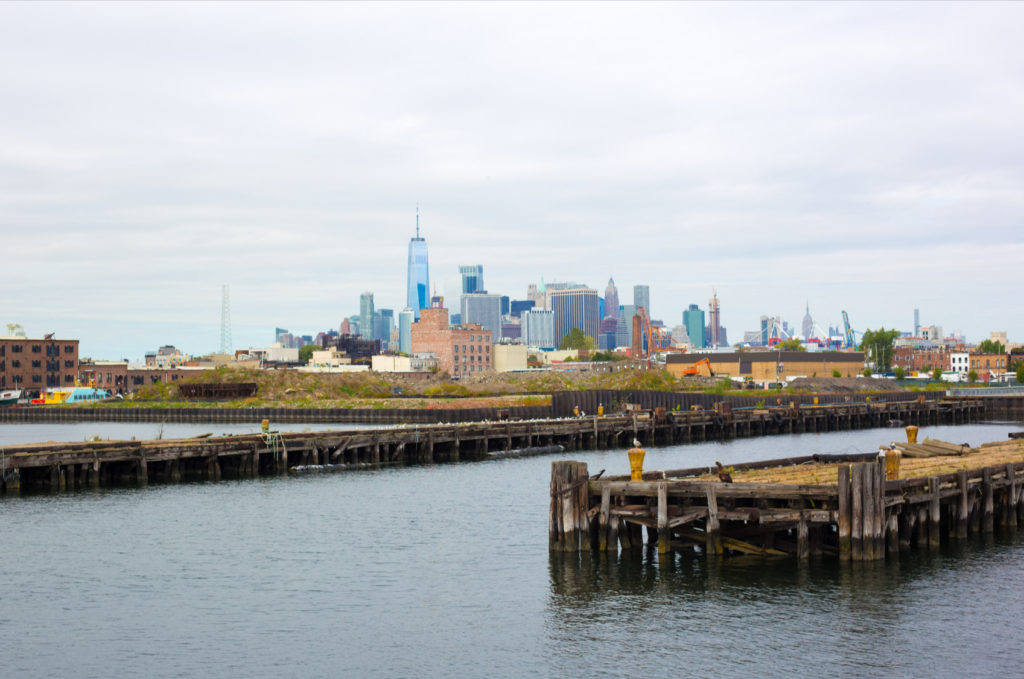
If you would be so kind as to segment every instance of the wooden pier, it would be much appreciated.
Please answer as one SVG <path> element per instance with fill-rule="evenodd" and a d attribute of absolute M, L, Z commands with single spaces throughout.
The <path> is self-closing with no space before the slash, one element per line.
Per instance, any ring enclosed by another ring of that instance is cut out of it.
<path fill-rule="evenodd" d="M 355 469 L 377 466 L 488 459 L 491 452 L 561 445 L 565 450 L 626 448 L 635 439 L 652 446 L 788 433 L 835 431 L 883 426 L 894 420 L 916 424 L 954 424 L 978 421 L 984 413 L 980 403 L 972 400 L 926 401 L 823 405 L 795 405 L 772 409 L 663 411 L 549 419 L 418 425 L 338 431 L 282 432 L 171 440 L 38 443 L 4 447 L 0 452 L 4 492 L 15 493 L 24 490 L 66 490 L 129 484 L 213 480 L 287 474 L 293 466 L 342 465 Z"/>
<path fill-rule="evenodd" d="M 936 457 L 900 459 L 894 452 L 883 458 L 877 454 L 814 456 L 750 463 L 726 468 L 726 482 L 713 469 L 705 468 L 645 472 L 637 482 L 627 476 L 590 478 L 585 462 L 559 461 L 552 464 L 549 536 L 552 551 L 616 551 L 649 547 L 664 555 L 675 550 L 698 551 L 715 558 L 729 553 L 802 558 L 821 556 L 858 561 L 880 560 L 916 546 L 921 549 L 936 549 L 943 543 L 1024 523 L 1024 440 L 1014 439 Z"/>

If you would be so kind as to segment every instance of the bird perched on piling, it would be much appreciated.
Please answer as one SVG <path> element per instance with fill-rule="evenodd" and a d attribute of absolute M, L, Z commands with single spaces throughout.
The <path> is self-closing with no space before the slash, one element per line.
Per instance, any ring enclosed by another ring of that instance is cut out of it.
<path fill-rule="evenodd" d="M 717 473 L 720 481 L 724 483 L 732 483 L 733 481 L 731 475 L 725 471 L 721 462 L 716 461 Z"/>
<path fill-rule="evenodd" d="M 633 447 L 638 448 L 640 448 L 642 444 L 641 443 L 637 438 L 633 438 Z"/>

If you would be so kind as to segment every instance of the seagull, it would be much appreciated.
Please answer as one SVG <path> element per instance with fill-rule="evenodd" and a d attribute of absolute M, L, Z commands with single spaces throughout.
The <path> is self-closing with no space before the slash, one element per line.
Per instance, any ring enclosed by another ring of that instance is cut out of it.
<path fill-rule="evenodd" d="M 722 463 L 718 461 L 716 461 L 717 470 L 718 476 L 721 482 L 726 483 L 732 483 L 733 481 L 730 474 L 724 470 Z"/>
<path fill-rule="evenodd" d="M 639 448 L 642 445 L 640 441 L 636 438 L 634 438 L 633 441 L 633 447 Z"/>

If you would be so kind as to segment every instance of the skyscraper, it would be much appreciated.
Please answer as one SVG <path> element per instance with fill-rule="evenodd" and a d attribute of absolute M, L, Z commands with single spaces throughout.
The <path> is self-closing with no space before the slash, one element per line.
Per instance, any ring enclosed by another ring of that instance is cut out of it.
<path fill-rule="evenodd" d="M 604 303 L 604 311 L 603 318 L 611 317 L 617 319 L 619 307 L 618 292 L 616 287 L 612 278 L 610 278 L 605 290 Z"/>
<path fill-rule="evenodd" d="M 459 269 L 462 279 L 462 294 L 470 294 L 485 291 L 483 279 L 483 269 L 482 265 L 460 265 Z"/>
<path fill-rule="evenodd" d="M 554 318 L 555 344 L 560 343 L 562 338 L 574 328 L 578 328 L 586 335 L 592 338 L 596 347 L 599 329 L 599 307 L 597 290 L 586 288 L 574 288 L 562 290 L 549 290 L 549 294 Z"/>
<path fill-rule="evenodd" d="M 813 329 L 814 323 L 809 311 L 809 301 L 806 307 L 806 312 L 802 324 L 802 335 L 805 340 L 809 340 L 813 335 Z"/>
<path fill-rule="evenodd" d="M 713 288 L 713 295 L 709 302 L 708 318 L 709 324 L 708 340 L 711 347 L 718 347 L 725 344 L 724 333 L 721 327 L 720 308 L 716 290 Z"/>
<path fill-rule="evenodd" d="M 683 312 L 682 320 L 691 344 L 696 348 L 706 348 L 705 335 L 704 312 L 695 304 L 690 304 L 688 309 Z"/>
<path fill-rule="evenodd" d="M 646 310 L 648 318 L 652 318 L 652 314 L 650 306 L 650 287 L 647 285 L 635 285 L 633 288 L 633 298 L 635 307 L 642 307 Z"/>
<path fill-rule="evenodd" d="M 492 341 L 496 343 L 501 339 L 501 296 L 496 294 L 473 293 L 461 295 L 461 325 L 474 323 L 491 332 Z"/>
<path fill-rule="evenodd" d="M 374 312 L 374 301 L 372 292 L 365 292 L 360 295 L 360 319 L 359 323 L 360 333 L 364 339 L 369 340 L 376 339 L 375 335 Z"/>
<path fill-rule="evenodd" d="M 522 314 L 522 322 L 521 337 L 524 344 L 545 349 L 552 349 L 556 347 L 554 335 L 554 315 L 551 310 L 531 309 Z"/>
<path fill-rule="evenodd" d="M 914 337 L 920 337 L 920 331 L 921 331 L 919 315 L 919 309 L 915 308 L 914 311 Z"/>
<path fill-rule="evenodd" d="M 406 306 L 399 314 L 399 351 L 406 354 L 411 354 L 411 329 L 415 316 L 414 310 Z"/>
<path fill-rule="evenodd" d="M 410 240 L 408 251 L 407 290 L 407 306 L 414 310 L 415 318 L 419 320 L 419 309 L 429 308 L 429 280 L 427 246 L 425 240 L 419 234 L 419 213 L 417 205 L 416 218 L 416 236 Z"/>

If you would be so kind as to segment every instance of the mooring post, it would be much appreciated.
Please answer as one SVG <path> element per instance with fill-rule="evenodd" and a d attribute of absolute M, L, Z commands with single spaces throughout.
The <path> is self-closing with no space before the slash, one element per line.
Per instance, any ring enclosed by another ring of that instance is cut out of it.
<path fill-rule="evenodd" d="M 148 486 L 148 462 L 145 453 L 141 453 L 137 465 L 137 486 L 144 487 Z"/>
<path fill-rule="evenodd" d="M 598 547 L 600 551 L 607 551 L 609 547 L 610 503 L 610 488 L 606 484 L 602 488 L 601 504 L 599 516 L 599 522 Z M 614 540 L 610 544 L 615 547 Z"/>
<path fill-rule="evenodd" d="M 809 538 L 809 527 L 807 518 L 805 512 L 801 512 L 800 518 L 797 525 L 797 558 L 802 561 L 808 560 L 810 555 Z"/>
<path fill-rule="evenodd" d="M 851 508 L 850 465 L 841 463 L 838 467 L 838 524 L 837 522 L 839 556 L 841 561 L 849 561 L 851 557 Z"/>
<path fill-rule="evenodd" d="M 886 536 L 885 532 L 888 525 L 886 515 L 885 499 L 886 491 L 886 461 L 884 457 L 880 457 L 875 461 L 874 469 L 876 481 L 875 486 L 876 493 L 874 497 L 875 507 L 875 522 L 874 551 L 876 559 L 884 559 L 886 546 Z"/>
<path fill-rule="evenodd" d="M 554 461 L 552 465 L 550 488 L 549 545 L 551 549 L 566 551 L 578 551 L 581 547 L 582 537 L 589 534 L 589 507 L 588 468 L 586 462 L 566 461 Z"/>
<path fill-rule="evenodd" d="M 667 554 L 670 549 L 670 532 L 668 526 L 668 506 L 667 481 L 658 482 L 657 495 L 658 502 L 657 513 L 658 554 Z"/>
<path fill-rule="evenodd" d="M 1002 525 L 1015 528 L 1017 524 L 1016 499 L 1016 494 L 1015 471 L 1013 462 L 1005 464 L 1006 472 L 1006 478 L 1007 484 L 1004 490 L 1003 512 Z"/>
<path fill-rule="evenodd" d="M 863 486 L 864 495 L 862 500 L 863 520 L 862 518 L 863 559 L 869 561 L 878 558 L 875 552 L 876 542 L 876 508 L 875 497 L 877 492 L 876 485 L 877 478 L 874 472 L 874 467 L 869 462 L 861 465 L 864 479 Z"/>
<path fill-rule="evenodd" d="M 864 464 L 852 464 L 851 469 L 851 549 L 852 561 L 864 561 L 864 531 L 863 512 L 864 490 Z"/>
<path fill-rule="evenodd" d="M 994 529 L 994 500 L 993 496 L 994 492 L 991 476 L 991 467 L 985 467 L 983 470 L 982 495 L 982 524 L 981 528 L 983 533 L 992 533 Z"/>
<path fill-rule="evenodd" d="M 958 539 L 966 539 L 968 535 L 969 505 L 968 484 L 967 470 L 960 470 L 957 475 L 957 484 L 959 493 L 958 497 L 957 508 L 955 537 Z"/>
<path fill-rule="evenodd" d="M 941 528 L 941 509 L 939 487 L 939 480 L 937 476 L 933 476 L 929 478 L 929 493 L 930 491 L 928 518 L 929 547 L 932 549 L 939 549 L 941 540 L 940 534 Z"/>
<path fill-rule="evenodd" d="M 722 554 L 722 548 L 720 536 L 720 525 L 718 516 L 717 497 L 714 485 L 709 485 L 706 494 L 708 509 L 708 515 L 706 523 L 706 540 L 705 549 L 708 557 L 716 556 Z"/>

